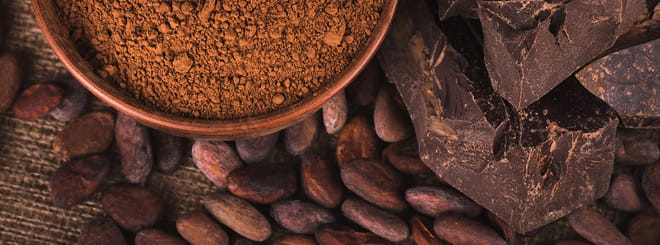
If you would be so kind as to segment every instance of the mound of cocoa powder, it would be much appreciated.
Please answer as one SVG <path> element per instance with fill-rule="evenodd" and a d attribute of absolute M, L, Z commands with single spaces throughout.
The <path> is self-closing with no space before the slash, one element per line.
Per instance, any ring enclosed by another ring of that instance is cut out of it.
<path fill-rule="evenodd" d="M 364 45 L 379 19 L 384 0 L 187 0 L 156 1 L 152 0 L 127 1 L 121 0 L 86 1 L 56 0 L 62 20 L 82 55 L 91 62 L 99 75 L 113 82 L 120 90 L 154 108 L 181 116 L 209 119 L 235 119 L 268 113 L 291 105 L 313 95 L 341 72 Z"/>

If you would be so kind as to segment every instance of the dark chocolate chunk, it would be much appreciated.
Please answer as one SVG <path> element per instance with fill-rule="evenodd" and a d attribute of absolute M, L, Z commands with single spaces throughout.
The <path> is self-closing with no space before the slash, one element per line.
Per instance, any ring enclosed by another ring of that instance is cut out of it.
<path fill-rule="evenodd" d="M 480 1 L 478 12 L 484 32 L 484 48 L 486 64 L 495 90 L 518 109 L 525 108 L 542 97 L 582 66 L 613 46 L 615 42 L 644 10 L 645 0 L 615 1 L 546 1 L 542 0 L 524 1 L 515 0 L 513 1 Z"/>
<path fill-rule="evenodd" d="M 437 0 L 439 19 L 441 20 L 445 20 L 451 17 L 458 16 L 477 19 L 478 17 L 477 11 L 478 5 L 476 0 Z"/>
<path fill-rule="evenodd" d="M 645 127 L 660 128 L 660 39 L 654 41 L 612 53 L 588 65 L 576 74 L 580 82 L 592 93 L 607 103 L 616 110 L 622 120 L 622 124 L 627 127 Z"/>
<path fill-rule="evenodd" d="M 390 81 L 396 84 L 411 115 L 419 143 L 421 159 L 437 174 L 461 192 L 502 219 L 517 231 L 523 233 L 558 219 L 587 203 L 591 203 L 606 193 L 613 167 L 614 136 L 618 122 L 614 111 L 583 88 L 575 78 L 570 78 L 524 110 L 517 110 L 494 92 L 485 74 L 471 74 L 486 70 L 472 68 L 465 58 L 452 47 L 438 27 L 427 24 L 434 21 L 423 1 L 402 0 L 396 18 L 379 54 L 380 61 Z"/>

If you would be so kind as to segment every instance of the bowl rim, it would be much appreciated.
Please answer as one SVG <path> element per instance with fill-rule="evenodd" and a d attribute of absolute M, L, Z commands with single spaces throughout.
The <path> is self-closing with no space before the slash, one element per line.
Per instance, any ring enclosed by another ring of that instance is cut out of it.
<path fill-rule="evenodd" d="M 312 95 L 293 105 L 267 113 L 246 118 L 223 120 L 197 119 L 175 115 L 152 108 L 120 91 L 104 79 L 96 75 L 88 61 L 82 58 L 72 41 L 62 35 L 68 33 L 60 22 L 53 0 L 32 0 L 32 7 L 37 23 L 51 48 L 73 77 L 98 98 L 117 110 L 147 126 L 175 135 L 203 139 L 226 140 L 234 140 L 264 135 L 276 132 L 294 124 L 315 113 L 331 98 L 357 77 L 375 55 L 385 38 L 394 17 L 399 0 L 384 0 L 380 17 L 367 41 L 352 60 L 337 77 L 323 86 Z"/>

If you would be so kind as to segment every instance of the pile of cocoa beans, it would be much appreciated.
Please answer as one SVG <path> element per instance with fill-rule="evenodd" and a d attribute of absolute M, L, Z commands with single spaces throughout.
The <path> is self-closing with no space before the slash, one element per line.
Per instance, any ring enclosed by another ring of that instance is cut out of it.
<path fill-rule="evenodd" d="M 67 124 L 53 142 L 53 151 L 62 164 L 50 177 L 50 198 L 53 206 L 68 209 L 92 197 L 95 192 L 102 191 L 99 202 L 107 216 L 92 221 L 81 232 L 79 244 L 145 244 L 254 244 L 261 242 L 276 244 L 515 244 L 519 235 L 535 234 L 518 234 L 505 223 L 447 184 L 421 161 L 410 119 L 393 85 L 388 84 L 377 63 L 372 62 L 353 84 L 330 100 L 321 111 L 281 132 L 256 138 L 229 142 L 196 140 L 188 150 L 189 141 L 146 128 L 123 114 L 110 111 L 86 111 L 88 92 L 72 79 L 29 86 L 20 93 L 20 68 L 13 55 L 0 56 L 0 111 L 11 109 L 15 118 L 32 120 L 48 115 Z M 617 168 L 628 169 L 613 175 L 610 192 L 598 202 L 620 212 L 637 214 L 622 231 L 592 207 L 583 207 L 567 217 L 568 222 L 585 241 L 556 241 L 563 244 L 660 244 L 660 152 L 658 148 L 658 132 L 621 129 L 617 139 L 616 156 Z M 143 186 L 153 169 L 167 173 L 175 171 L 189 150 L 196 166 L 217 188 L 202 201 L 204 209 L 178 217 L 175 225 L 177 233 L 156 228 L 163 218 L 166 200 Z M 283 144 L 286 151 L 298 160 L 290 163 L 274 163 L 266 161 L 278 144 Z M 125 182 L 99 190 L 114 166 L 120 166 Z M 108 151 L 114 141 L 118 154 Z"/>

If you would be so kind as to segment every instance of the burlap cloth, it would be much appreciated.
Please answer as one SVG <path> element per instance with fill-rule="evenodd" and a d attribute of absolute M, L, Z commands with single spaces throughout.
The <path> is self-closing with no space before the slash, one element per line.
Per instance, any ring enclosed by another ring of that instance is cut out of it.
<path fill-rule="evenodd" d="M 103 214 L 98 201 L 98 193 L 89 201 L 68 210 L 52 207 L 48 197 L 48 184 L 49 176 L 60 164 L 51 152 L 53 138 L 63 128 L 64 124 L 48 117 L 33 121 L 25 121 L 14 118 L 9 111 L 0 115 L 0 244 L 75 244 L 83 226 L 91 220 Z M 11 52 L 19 54 L 23 60 L 25 71 L 24 85 L 51 81 L 68 73 L 45 41 L 32 15 L 30 0 L 0 0 L 0 23 L 2 28 L 0 53 Z M 167 205 L 165 221 L 161 228 L 173 230 L 173 222 L 178 215 L 189 211 L 202 209 L 199 201 L 203 196 L 214 190 L 213 186 L 194 166 L 189 155 L 182 167 L 171 175 L 154 172 L 146 184 L 148 188 L 161 194 Z M 550 244 L 562 238 L 577 238 L 576 234 L 566 224 L 564 219 L 556 223 L 545 227 L 535 237 L 518 239 L 521 244 Z M 621 228 L 630 215 L 612 212 L 600 207 L 603 212 Z M 107 184 L 115 183 L 121 180 L 115 167 Z M 281 148 L 272 158 L 281 161 L 289 160 L 282 152 Z M 95 99 L 90 106 L 92 110 L 106 106 L 101 102 Z"/>

